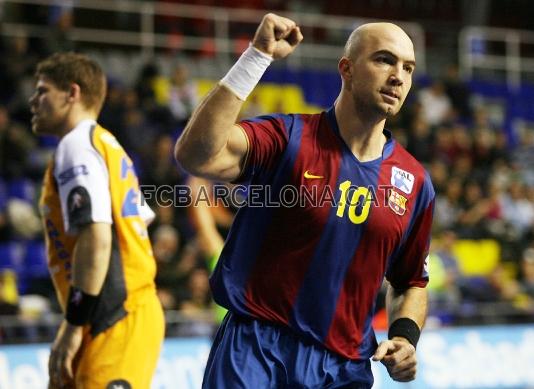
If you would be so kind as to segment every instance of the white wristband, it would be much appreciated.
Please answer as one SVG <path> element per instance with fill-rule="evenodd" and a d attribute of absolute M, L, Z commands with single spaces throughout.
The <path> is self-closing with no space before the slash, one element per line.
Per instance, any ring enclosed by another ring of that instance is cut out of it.
<path fill-rule="evenodd" d="M 250 45 L 248 49 L 244 51 L 242 55 L 225 76 L 221 79 L 220 83 L 224 85 L 228 88 L 240 99 L 244 101 L 252 91 L 259 81 L 265 71 L 273 60 L 271 56 L 257 49 Z"/>

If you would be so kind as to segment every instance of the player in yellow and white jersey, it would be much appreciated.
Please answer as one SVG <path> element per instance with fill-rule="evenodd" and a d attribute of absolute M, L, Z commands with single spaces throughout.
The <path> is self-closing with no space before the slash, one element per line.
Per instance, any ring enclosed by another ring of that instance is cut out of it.
<path fill-rule="evenodd" d="M 112 134 L 97 124 L 96 120 L 103 104 L 106 91 L 106 81 L 103 71 L 97 63 L 83 55 L 72 53 L 57 53 L 39 63 L 36 72 L 36 89 L 30 100 L 32 115 L 32 130 L 39 134 L 51 134 L 60 137 L 60 142 L 45 175 L 41 200 L 41 210 L 46 233 L 49 268 L 59 301 L 65 315 L 52 348 L 49 362 L 50 388 L 100 389 L 105 388 L 148 388 L 156 366 L 164 334 L 164 319 L 154 283 L 156 265 L 145 225 L 155 216 L 147 205 L 141 205 L 138 182 L 131 160 Z"/>

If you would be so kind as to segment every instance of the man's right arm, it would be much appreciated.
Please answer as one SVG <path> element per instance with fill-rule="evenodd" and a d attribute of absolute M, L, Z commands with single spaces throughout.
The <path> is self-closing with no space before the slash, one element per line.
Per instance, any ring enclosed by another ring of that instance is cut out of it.
<path fill-rule="evenodd" d="M 192 174 L 215 180 L 232 181 L 239 177 L 244 166 L 248 148 L 248 140 L 242 129 L 235 124 L 239 113 L 246 97 L 241 98 L 231 89 L 232 85 L 220 84 L 214 87 L 195 110 L 184 131 L 178 140 L 175 147 L 175 156 L 178 162 Z M 274 59 L 283 58 L 290 54 L 303 39 L 300 30 L 292 20 L 272 14 L 266 14 L 256 32 L 252 45 L 256 49 Z"/>
<path fill-rule="evenodd" d="M 242 168 L 248 148 L 246 136 L 242 130 L 235 122 L 244 102 L 240 99 L 224 85 L 219 84 L 213 89 L 195 110 L 184 131 L 178 140 L 175 147 L 175 157 L 182 167 L 194 175 L 225 181 L 231 181 L 238 178 Z"/>

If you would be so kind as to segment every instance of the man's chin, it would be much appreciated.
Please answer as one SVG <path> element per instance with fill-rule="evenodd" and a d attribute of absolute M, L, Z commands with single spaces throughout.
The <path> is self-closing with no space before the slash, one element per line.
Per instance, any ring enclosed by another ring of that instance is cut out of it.
<path fill-rule="evenodd" d="M 41 129 L 37 126 L 36 125 L 32 125 L 31 128 L 32 132 L 37 135 L 42 135 L 43 133 Z"/>
<path fill-rule="evenodd" d="M 387 118 L 394 116 L 398 113 L 400 109 L 397 109 L 397 107 L 389 106 L 387 106 L 386 109 L 385 114 Z"/>
<path fill-rule="evenodd" d="M 42 126 L 32 125 L 31 130 L 32 128 L 32 132 L 37 135 L 52 135 L 54 134 L 50 131 L 48 131 L 44 128 Z"/>

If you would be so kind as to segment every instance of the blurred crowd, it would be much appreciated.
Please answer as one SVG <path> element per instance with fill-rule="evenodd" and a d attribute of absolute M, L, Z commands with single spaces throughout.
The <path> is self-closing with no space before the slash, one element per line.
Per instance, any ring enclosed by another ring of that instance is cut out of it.
<path fill-rule="evenodd" d="M 402 113 L 386 124 L 396 137 L 430 172 L 436 192 L 434 235 L 430 259 L 431 322 L 441 325 L 526 321 L 534 319 L 534 150 L 534 129 L 524 126 L 513 145 L 502 127 L 484 104 L 475 104 L 468 87 L 458 76 L 457 69 L 452 65 L 441 77 L 416 85 Z M 37 206 L 42 174 L 58 140 L 31 134 L 28 102 L 33 86 L 33 69 L 39 59 L 56 49 L 72 49 L 68 41 L 58 33 L 38 45 L 22 36 L 2 39 L 0 50 L 0 215 L 0 316 L 35 317 L 59 311 L 46 268 L 42 235 Z M 132 85 L 120 79 L 109 79 L 107 101 L 98 122 L 112 131 L 132 158 L 141 184 L 157 186 L 187 184 L 195 191 L 212 184 L 188 176 L 176 164 L 173 158 L 174 143 L 199 100 L 198 90 L 185 65 L 177 64 L 169 74 L 163 74 L 155 63 L 148 62 L 140 71 Z M 166 310 L 179 312 L 181 317 L 208 323 L 215 321 L 208 280 L 236 210 L 216 203 L 209 207 L 205 201 L 197 207 L 164 206 L 149 200 L 157 216 L 149 230 L 158 267 L 157 283 L 160 297 Z M 497 258 L 495 265 L 483 271 L 466 271 L 456 245 L 465 240 L 475 242 L 490 240 L 495 243 Z M 0 318 L 0 339 L 8 340 L 12 333 L 4 328 Z M 188 330 L 199 333 L 206 331 L 203 326 L 193 326 Z M 259 114 L 260 105 L 254 105 L 254 113 Z M 55 23 L 69 23 L 59 18 Z"/>

